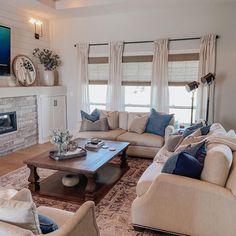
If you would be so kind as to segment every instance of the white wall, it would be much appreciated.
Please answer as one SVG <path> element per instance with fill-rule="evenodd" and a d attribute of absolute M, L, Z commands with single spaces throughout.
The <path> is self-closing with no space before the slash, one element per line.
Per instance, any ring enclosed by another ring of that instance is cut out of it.
<path fill-rule="evenodd" d="M 61 83 L 68 86 L 68 116 L 69 128 L 74 131 L 76 123 L 77 86 L 76 77 L 76 50 L 73 45 L 78 42 L 86 42 L 91 43 L 108 42 L 112 40 L 134 41 L 137 40 L 150 40 L 160 38 L 164 38 L 195 37 L 210 33 L 215 33 L 220 35 L 217 48 L 217 72 L 216 95 L 216 121 L 221 122 L 227 128 L 236 128 L 236 110 L 233 105 L 236 100 L 236 73 L 235 69 L 236 63 L 236 32 L 235 28 L 236 16 L 236 4 L 230 3 L 216 5 L 184 7 L 165 9 L 155 9 L 148 11 L 98 16 L 80 18 L 62 19 L 52 20 L 51 24 L 52 34 L 52 47 L 60 54 L 63 59 L 64 64 L 60 72 Z M 182 43 L 187 44 L 187 42 Z"/>
<path fill-rule="evenodd" d="M 32 58 L 32 53 L 33 49 L 37 47 L 44 48 L 49 48 L 50 44 L 49 29 L 49 23 L 46 19 L 41 19 L 43 22 L 43 30 L 44 36 L 38 40 L 34 39 L 34 29 L 33 25 L 28 22 L 31 17 L 38 18 L 34 14 L 33 16 L 25 11 L 15 8 L 6 4 L 1 3 L 0 10 L 0 24 L 11 28 L 11 59 L 13 60 L 16 55 L 22 54 L 26 55 Z M 11 81 L 11 77 L 6 77 L 0 76 L 0 86 L 8 86 L 9 82 Z"/>

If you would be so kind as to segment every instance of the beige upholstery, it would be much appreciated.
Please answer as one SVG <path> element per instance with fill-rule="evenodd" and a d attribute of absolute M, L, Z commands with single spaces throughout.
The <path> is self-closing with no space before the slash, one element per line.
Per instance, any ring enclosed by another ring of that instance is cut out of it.
<path fill-rule="evenodd" d="M 128 148 L 127 153 L 127 155 L 136 157 L 140 157 L 149 158 L 153 159 L 153 158 L 160 149 L 161 148 L 151 147 L 130 145 Z"/>
<path fill-rule="evenodd" d="M 153 162 L 145 171 L 139 180 L 136 189 L 137 196 L 132 205 L 132 222 L 135 226 L 173 232 L 179 234 L 195 236 L 220 236 L 224 235 L 231 236 L 236 236 L 236 226 L 235 222 L 236 214 L 236 152 L 233 153 L 227 146 L 220 144 L 208 145 L 204 168 L 202 173 L 201 180 L 193 179 L 181 176 L 161 173 L 163 163 L 159 163 L 160 160 L 167 160 L 171 153 L 165 151 L 165 146 L 161 148 Z M 212 135 L 225 132 L 221 125 L 217 124 L 213 126 Z"/>
<path fill-rule="evenodd" d="M 226 188 L 230 189 L 235 197 L 236 197 L 236 152 L 234 152 L 233 155 L 233 165 L 232 163 L 230 174 L 226 184 Z"/>
<path fill-rule="evenodd" d="M 18 191 L 14 189 L 0 188 L 0 199 L 4 199 L 8 200 L 6 199 L 11 199 Z"/>
<path fill-rule="evenodd" d="M 174 130 L 173 123 L 174 125 L 174 118 L 171 119 L 170 124 L 165 131 L 165 136 L 163 137 L 157 135 L 146 133 L 139 134 L 134 132 L 128 132 L 131 124 L 137 116 L 140 117 L 150 114 L 146 112 L 129 112 L 123 111 L 119 113 L 119 129 L 114 130 L 110 130 L 106 132 L 78 132 L 75 137 L 82 138 L 89 138 L 96 137 L 101 139 L 110 140 L 125 141 L 131 143 L 126 153 L 130 156 L 145 157 L 150 158 L 154 158 L 157 153 L 164 144 Z M 80 129 L 80 123 L 78 123 L 77 131 L 81 130 Z M 136 126 L 134 130 L 138 130 Z"/>
<path fill-rule="evenodd" d="M 232 152 L 230 148 L 226 146 L 221 144 L 216 144 L 218 145 L 211 145 L 211 146 L 207 152 L 206 159 L 205 157 L 204 167 L 201 175 L 201 179 L 205 181 L 219 185 L 224 187 L 226 183 L 226 181 L 228 177 L 232 162 L 233 157 L 232 156 Z"/>
<path fill-rule="evenodd" d="M 126 141 L 130 143 L 131 145 L 142 146 L 151 147 L 155 147 L 159 148 L 163 146 L 164 140 L 164 138 L 160 136 L 148 133 L 139 134 L 130 132 L 127 132 L 123 134 L 119 136 L 118 136 L 117 140 L 120 141 Z"/>
<path fill-rule="evenodd" d="M 160 163 L 153 162 L 146 170 L 139 180 L 136 187 L 136 192 L 139 197 L 145 193 L 146 193 L 149 188 L 154 180 L 161 174 L 161 171 L 164 164 Z"/>
<path fill-rule="evenodd" d="M 116 140 L 118 136 L 126 132 L 127 131 L 121 130 L 111 130 L 108 132 L 98 132 L 94 131 L 86 132 L 79 132 L 77 137 L 80 138 L 90 138 L 95 137 L 107 140 Z"/>
<path fill-rule="evenodd" d="M 236 199 L 228 189 L 202 181 L 184 177 L 166 174 L 160 174 L 151 185 L 147 192 L 140 197 L 137 197 L 132 204 L 132 221 L 134 225 L 163 230 L 194 236 L 220 236 L 224 235 L 231 236 L 236 236 L 236 226 L 235 222 L 236 216 Z"/>
<path fill-rule="evenodd" d="M 96 222 L 95 215 L 95 208 L 94 203 L 89 201 L 84 203 L 75 214 L 62 210 L 52 208 L 48 207 L 39 207 L 38 212 L 53 219 L 59 225 L 59 229 L 53 232 L 45 235 L 52 236 L 98 236 L 100 235 L 98 227 Z M 0 235 L 3 236 L 33 236 L 32 232 L 7 223 L 0 222 Z"/>
<path fill-rule="evenodd" d="M 11 225 L 7 223 L 3 222 L 0 222 L 0 235 L 3 236 L 34 236 L 34 235 L 30 230 L 26 230 L 21 228 L 17 226 Z"/>

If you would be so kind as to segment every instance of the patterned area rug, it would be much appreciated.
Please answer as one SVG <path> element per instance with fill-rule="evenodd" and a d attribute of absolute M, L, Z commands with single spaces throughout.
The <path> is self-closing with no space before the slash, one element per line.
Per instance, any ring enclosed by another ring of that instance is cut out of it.
<path fill-rule="evenodd" d="M 135 189 L 138 180 L 147 167 L 151 164 L 151 160 L 144 159 L 128 158 L 130 169 L 126 173 L 117 183 L 98 204 L 96 207 L 97 222 L 99 226 L 101 232 L 101 236 L 142 236 L 151 235 L 166 236 L 170 234 L 158 233 L 146 230 L 142 233 L 134 231 L 131 222 L 131 205 L 136 196 Z M 13 188 L 19 190 L 28 186 L 28 181 L 29 171 L 26 166 L 19 169 L 4 176 L 0 177 L 0 186 L 3 187 Z M 63 209 L 74 212 L 80 207 L 80 205 L 72 203 L 65 202 L 57 200 L 47 199 L 49 198 L 35 196 L 34 200 L 37 206 L 41 205 L 50 206 L 57 208 Z M 39 175 L 42 179 L 55 172 L 50 170 L 39 169 L 38 171 Z"/>

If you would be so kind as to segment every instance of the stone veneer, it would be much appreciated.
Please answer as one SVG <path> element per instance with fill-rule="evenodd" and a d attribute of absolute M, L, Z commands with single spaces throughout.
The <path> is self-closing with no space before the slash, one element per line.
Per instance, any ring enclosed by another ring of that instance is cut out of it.
<path fill-rule="evenodd" d="M 17 150 L 26 147 L 30 146 L 38 142 L 38 133 L 37 110 L 37 100 L 36 96 L 27 96 L 24 97 L 0 98 L 0 113 L 5 112 L 12 112 L 16 111 L 17 121 L 17 131 L 13 131 L 13 132 L 0 135 L 0 157 L 6 154 Z"/>

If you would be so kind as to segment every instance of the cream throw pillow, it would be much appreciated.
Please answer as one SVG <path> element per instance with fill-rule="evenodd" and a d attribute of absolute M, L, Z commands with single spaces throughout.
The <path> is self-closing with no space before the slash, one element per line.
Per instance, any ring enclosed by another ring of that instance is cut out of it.
<path fill-rule="evenodd" d="M 140 134 L 144 133 L 146 127 L 147 121 L 149 116 L 147 115 L 143 116 L 140 117 L 140 116 L 135 117 L 128 128 L 129 133 L 130 132 L 134 132 Z"/>
<path fill-rule="evenodd" d="M 0 221 L 2 221 L 19 227 L 24 229 L 29 230 L 35 234 L 41 234 L 40 226 L 37 211 L 36 206 L 33 201 L 24 201 L 29 199 L 32 197 L 22 197 L 22 202 L 21 200 L 17 200 L 11 199 L 10 200 L 0 199 Z M 20 196 L 22 196 L 28 191 L 24 190 L 17 193 L 18 197 L 16 196 L 13 197 L 16 198 L 20 199 Z"/>
<path fill-rule="evenodd" d="M 103 118 L 107 118 L 108 124 L 110 130 L 118 129 L 119 127 L 119 112 L 117 111 L 111 111 L 99 110 L 100 114 L 100 119 Z"/>

